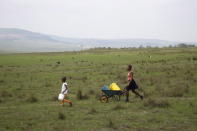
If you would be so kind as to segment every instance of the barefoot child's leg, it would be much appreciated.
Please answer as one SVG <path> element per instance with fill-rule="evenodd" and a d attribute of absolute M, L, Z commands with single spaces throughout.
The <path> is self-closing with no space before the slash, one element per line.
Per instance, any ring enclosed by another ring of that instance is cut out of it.
<path fill-rule="evenodd" d="M 70 104 L 70 106 L 72 106 L 72 102 L 70 100 L 64 99 L 63 101 Z"/>
<path fill-rule="evenodd" d="M 60 104 L 61 105 L 62 105 L 63 107 L 64 103 L 69 103 L 70 105 L 71 106 L 72 106 L 72 102 L 70 100 L 64 99 L 63 99 Z"/>
<path fill-rule="evenodd" d="M 125 90 L 126 100 L 124 101 L 129 102 L 129 87 L 127 85 L 125 88 L 126 92 Z"/>
<path fill-rule="evenodd" d="M 70 104 L 70 106 L 72 106 L 72 102 L 69 100 L 65 98 L 67 97 L 66 94 L 63 100 L 63 103 L 65 103 L 65 102 Z"/>
<path fill-rule="evenodd" d="M 132 89 L 132 92 L 138 96 L 143 100 L 143 96 L 138 93 L 135 89 Z"/>
<path fill-rule="evenodd" d="M 63 99 L 60 103 L 60 105 L 62 105 L 63 107 L 64 103 L 64 101 Z"/>

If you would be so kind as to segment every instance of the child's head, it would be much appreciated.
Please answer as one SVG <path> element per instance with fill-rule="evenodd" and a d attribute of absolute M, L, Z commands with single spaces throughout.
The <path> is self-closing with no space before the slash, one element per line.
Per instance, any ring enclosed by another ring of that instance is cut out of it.
<path fill-rule="evenodd" d="M 132 69 L 132 65 L 128 65 L 127 71 L 131 71 Z"/>
<path fill-rule="evenodd" d="M 66 83 L 66 76 L 63 76 L 65 77 L 61 77 L 63 78 L 61 79 L 63 84 L 65 81 Z"/>

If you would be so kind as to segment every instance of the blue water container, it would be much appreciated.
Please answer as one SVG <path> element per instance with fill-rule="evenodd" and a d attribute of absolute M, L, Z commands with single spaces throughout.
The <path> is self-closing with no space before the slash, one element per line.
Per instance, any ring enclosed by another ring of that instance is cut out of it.
<path fill-rule="evenodd" d="M 109 90 L 109 87 L 106 85 L 105 84 L 102 88 L 102 90 Z"/>

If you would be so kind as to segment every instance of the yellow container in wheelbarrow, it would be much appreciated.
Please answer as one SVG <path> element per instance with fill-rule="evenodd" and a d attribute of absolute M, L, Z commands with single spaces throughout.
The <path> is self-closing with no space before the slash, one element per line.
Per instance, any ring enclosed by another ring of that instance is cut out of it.
<path fill-rule="evenodd" d="M 109 87 L 110 90 L 122 90 L 120 88 L 116 83 L 112 83 Z"/>

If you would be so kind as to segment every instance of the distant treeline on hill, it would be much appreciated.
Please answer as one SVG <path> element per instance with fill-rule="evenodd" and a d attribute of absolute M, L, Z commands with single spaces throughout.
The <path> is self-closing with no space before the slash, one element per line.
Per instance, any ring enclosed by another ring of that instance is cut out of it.
<path fill-rule="evenodd" d="M 181 43 L 175 46 L 178 47 L 195 47 L 197 46 L 193 44 L 189 44 Z"/>
<path fill-rule="evenodd" d="M 171 45 L 165 47 L 172 48 L 179 47 L 180 48 L 195 47 L 197 47 L 197 45 L 192 44 L 180 43 L 181 44 L 173 45 L 175 46 Z M 144 46 L 140 45 L 139 47 L 123 47 L 119 49 L 133 49 L 148 48 L 164 48 L 162 47 L 157 47 L 153 46 L 155 47 L 149 46 Z M 109 49 L 107 50 L 113 49 L 117 49 L 119 48 L 105 47 L 96 47 L 94 48 L 89 48 L 92 49 Z"/>

